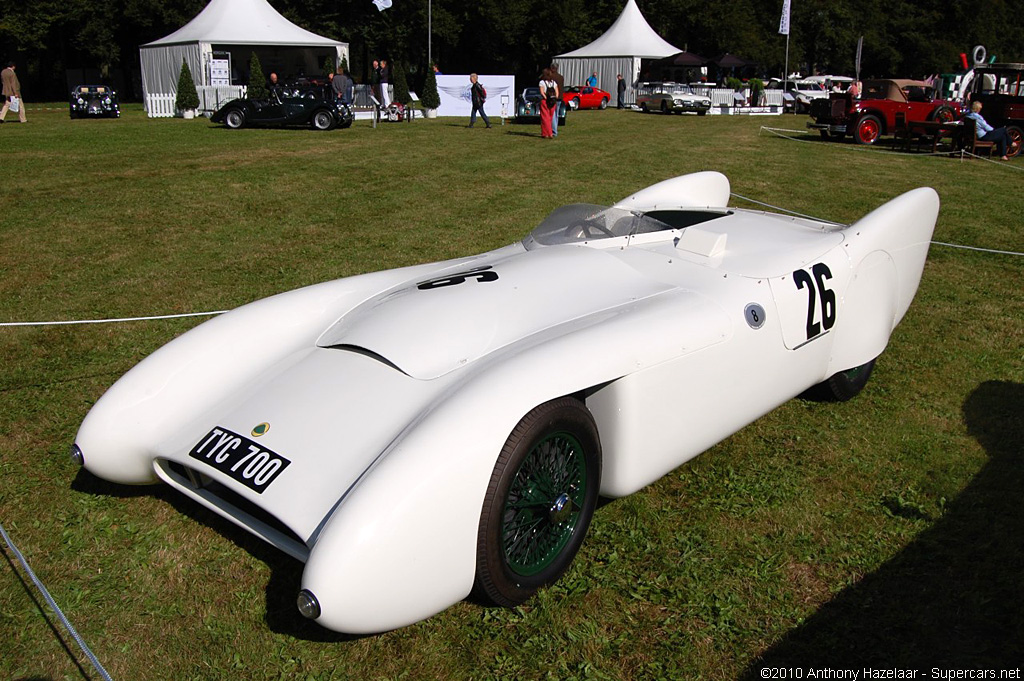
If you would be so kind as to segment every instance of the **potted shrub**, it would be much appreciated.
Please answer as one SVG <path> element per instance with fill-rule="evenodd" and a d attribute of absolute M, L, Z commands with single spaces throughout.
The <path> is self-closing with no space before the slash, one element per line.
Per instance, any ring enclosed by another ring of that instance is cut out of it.
<path fill-rule="evenodd" d="M 412 100 L 409 90 L 407 78 L 404 69 L 399 62 L 395 61 L 392 64 L 392 79 L 394 95 L 394 100 L 407 108 Z"/>
<path fill-rule="evenodd" d="M 440 98 L 438 93 L 435 73 L 432 68 L 428 68 L 424 85 L 420 98 L 421 104 L 424 109 L 424 114 L 426 118 L 435 118 L 440 104 Z"/>
<path fill-rule="evenodd" d="M 751 105 L 756 106 L 760 106 L 762 103 L 762 99 L 765 88 L 765 83 L 760 79 L 754 78 L 749 81 L 749 85 L 751 90 Z"/>
<path fill-rule="evenodd" d="M 192 76 L 191 72 L 187 64 L 183 59 L 178 81 L 176 98 L 175 103 L 176 109 L 182 112 L 182 116 L 186 119 L 193 119 L 199 106 L 199 100 L 197 91 Z"/>
<path fill-rule="evenodd" d="M 253 52 L 251 57 L 249 67 L 250 72 L 248 85 L 247 86 L 246 97 L 253 100 L 265 100 L 270 96 L 266 86 L 266 78 L 263 72 L 262 67 L 257 55 Z"/>

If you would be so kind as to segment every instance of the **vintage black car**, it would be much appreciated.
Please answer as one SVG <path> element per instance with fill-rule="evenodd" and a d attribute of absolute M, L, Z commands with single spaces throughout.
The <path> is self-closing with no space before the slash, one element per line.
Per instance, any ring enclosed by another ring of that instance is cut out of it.
<path fill-rule="evenodd" d="M 248 126 L 271 126 L 308 125 L 317 130 L 330 130 L 336 127 L 347 128 L 353 124 L 354 115 L 348 106 L 333 98 L 324 87 L 303 85 L 272 88 L 268 99 L 258 100 L 243 98 L 230 100 L 219 108 L 211 117 L 211 122 L 222 123 L 228 128 L 236 129 Z"/>
<path fill-rule="evenodd" d="M 70 118 L 101 117 L 117 118 L 120 116 L 119 105 L 116 91 L 106 86 L 100 85 L 80 85 L 71 90 L 69 100 Z"/>
<path fill-rule="evenodd" d="M 995 63 L 975 68 L 973 81 L 967 96 L 970 102 L 980 101 L 984 105 L 981 114 L 989 124 L 995 127 L 1005 127 L 1009 140 L 1007 156 L 1014 157 L 1021 153 L 1024 146 L 1024 69 L 1024 63 Z"/>
<path fill-rule="evenodd" d="M 539 87 L 528 87 L 517 97 L 516 108 L 516 122 L 540 121 L 540 102 L 542 98 Z M 558 125 L 562 126 L 566 124 L 567 112 L 568 108 L 564 102 L 559 102 L 557 111 L 558 117 Z"/>

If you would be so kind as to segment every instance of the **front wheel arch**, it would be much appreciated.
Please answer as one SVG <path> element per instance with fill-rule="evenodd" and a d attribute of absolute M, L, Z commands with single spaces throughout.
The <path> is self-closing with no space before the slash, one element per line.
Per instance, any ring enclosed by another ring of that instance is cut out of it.
<path fill-rule="evenodd" d="M 563 397 L 539 405 L 524 416 L 511 432 L 497 459 L 485 494 L 478 529 L 476 573 L 473 592 L 479 598 L 507 608 L 528 600 L 539 588 L 555 581 L 567 570 L 583 541 L 597 503 L 601 480 L 601 447 L 596 424 L 590 412 L 582 402 L 572 397 Z"/>

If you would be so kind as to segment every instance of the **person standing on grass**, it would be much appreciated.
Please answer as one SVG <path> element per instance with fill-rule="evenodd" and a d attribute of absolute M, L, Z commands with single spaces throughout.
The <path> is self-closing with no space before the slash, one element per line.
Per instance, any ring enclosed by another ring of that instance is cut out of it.
<path fill-rule="evenodd" d="M 372 67 L 369 75 L 369 79 L 371 91 L 371 95 L 377 100 L 377 106 L 381 106 L 382 100 L 380 90 L 380 79 L 381 73 L 380 62 L 375 59 L 372 62 Z"/>
<path fill-rule="evenodd" d="M 470 75 L 471 88 L 470 88 L 472 108 L 469 126 L 471 128 L 474 126 L 478 110 L 487 128 L 492 128 L 488 117 L 484 110 L 484 105 L 486 98 L 486 94 L 482 85 L 478 81 L 478 75 L 474 73 Z"/>
<path fill-rule="evenodd" d="M 539 86 L 541 97 L 540 104 L 541 134 L 542 138 L 552 139 L 554 136 L 552 125 L 553 114 L 557 114 L 559 91 L 556 83 L 552 78 L 552 74 L 550 69 L 546 67 L 543 71 Z"/>
<path fill-rule="evenodd" d="M 382 59 L 380 62 L 380 88 L 382 99 L 383 108 L 390 106 L 390 95 L 388 89 L 390 78 L 390 69 L 387 61 Z"/>
<path fill-rule="evenodd" d="M 617 108 L 622 110 L 625 106 L 626 83 L 621 74 L 617 74 Z"/>
<path fill-rule="evenodd" d="M 3 106 L 0 110 L 0 123 L 3 123 L 7 113 L 12 103 L 12 98 L 16 98 L 20 123 L 27 122 L 24 102 L 22 98 L 20 87 L 20 83 L 15 73 L 16 64 L 11 60 L 7 65 L 0 73 L 0 81 L 2 81 L 2 93 L 5 97 L 5 101 Z"/>
<path fill-rule="evenodd" d="M 555 84 L 557 89 L 557 97 L 558 101 L 554 108 L 551 127 L 553 136 L 558 136 L 558 117 L 559 107 L 564 91 L 564 77 L 559 73 L 557 64 L 552 63 L 550 67 L 551 79 Z"/>
<path fill-rule="evenodd" d="M 353 101 L 353 82 L 348 76 L 342 66 L 338 66 L 337 73 L 334 77 L 331 84 L 331 88 L 335 98 L 340 100 L 345 105 L 351 106 Z"/>

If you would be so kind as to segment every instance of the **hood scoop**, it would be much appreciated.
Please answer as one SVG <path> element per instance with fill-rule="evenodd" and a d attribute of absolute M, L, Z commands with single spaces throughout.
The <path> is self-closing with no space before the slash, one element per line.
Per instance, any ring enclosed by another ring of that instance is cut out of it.
<path fill-rule="evenodd" d="M 424 380 L 438 378 L 492 352 L 550 328 L 666 291 L 670 287 L 639 277 L 635 271 L 608 253 L 585 247 L 567 246 L 546 248 L 496 259 L 481 259 L 436 272 L 433 277 L 412 281 L 363 303 L 330 327 L 318 341 L 317 346 L 349 349 L 375 356 L 414 378 Z"/>

